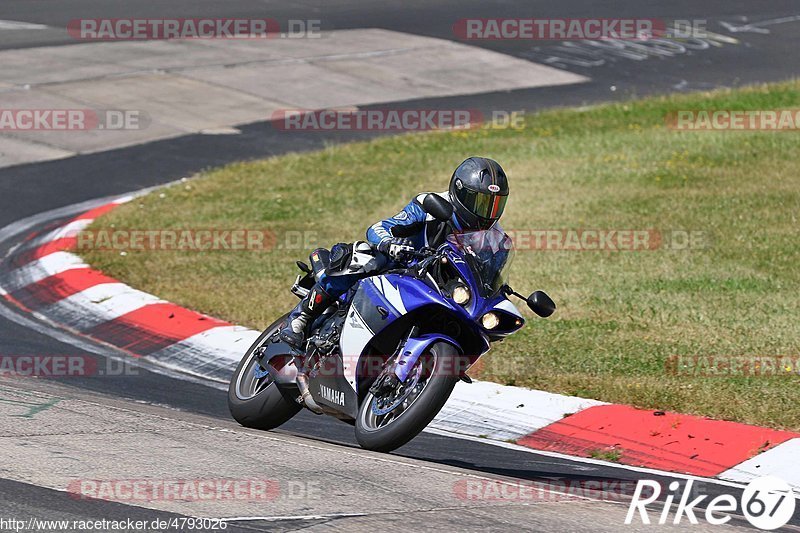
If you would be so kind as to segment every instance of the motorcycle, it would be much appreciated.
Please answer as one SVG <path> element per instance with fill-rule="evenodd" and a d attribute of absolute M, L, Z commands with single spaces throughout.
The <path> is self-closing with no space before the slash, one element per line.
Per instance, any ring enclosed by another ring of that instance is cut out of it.
<path fill-rule="evenodd" d="M 277 334 L 288 313 L 268 327 L 246 352 L 230 380 L 228 399 L 231 415 L 245 427 L 269 430 L 284 424 L 304 407 L 315 413 L 329 415 L 354 425 L 357 442 L 366 449 L 388 452 L 402 446 L 423 430 L 441 410 L 459 379 L 471 384 L 467 371 L 495 343 L 520 330 L 526 321 L 508 297 L 514 296 L 525 300 L 529 308 L 540 317 L 549 317 L 557 308 L 551 297 L 539 290 L 524 298 L 507 284 L 507 273 L 515 252 L 510 237 L 499 228 L 444 235 L 452 210 L 451 204 L 438 195 L 429 194 L 422 205 L 426 212 L 440 223 L 441 233 L 430 241 L 443 243 L 438 246 L 408 253 L 402 267 L 385 270 L 359 281 L 354 288 L 337 300 L 311 325 L 303 353 L 299 353 L 280 340 Z M 291 289 L 297 297 L 303 298 L 315 284 L 314 272 L 305 263 L 297 262 L 301 272 Z M 402 237 L 403 228 L 396 226 L 394 235 Z"/>

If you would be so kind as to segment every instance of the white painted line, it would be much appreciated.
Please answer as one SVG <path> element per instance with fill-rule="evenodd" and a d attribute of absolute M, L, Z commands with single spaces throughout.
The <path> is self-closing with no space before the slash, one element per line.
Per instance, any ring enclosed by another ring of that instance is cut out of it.
<path fill-rule="evenodd" d="M 76 236 L 79 232 L 87 228 L 93 221 L 93 219 L 81 219 L 72 221 L 53 232 L 51 232 L 52 236 L 51 240 L 55 240 L 57 239 Z"/>
<path fill-rule="evenodd" d="M 744 483 L 761 476 L 771 475 L 779 477 L 800 491 L 800 438 L 794 438 L 749 459 L 720 474 L 720 478 Z"/>
<path fill-rule="evenodd" d="M 184 372 L 178 373 L 157 364 L 152 364 L 145 358 L 134 358 L 113 345 L 100 341 L 91 340 L 76 336 L 75 332 L 69 331 L 60 324 L 54 322 L 36 312 L 31 314 L 39 320 L 34 320 L 6 306 L 0 305 L 0 316 L 24 328 L 45 335 L 63 343 L 71 345 L 89 353 L 101 355 L 137 368 L 142 368 L 157 374 L 223 391 L 227 390 L 227 385 L 190 376 Z"/>
<path fill-rule="evenodd" d="M 207 379 L 224 382 L 228 382 L 236 366 L 252 343 L 258 338 L 261 332 L 238 326 L 219 326 L 200 333 L 169 346 L 147 356 L 147 358 L 169 368 Z"/>
<path fill-rule="evenodd" d="M 619 469 L 660 476 L 687 480 L 690 479 L 722 486 L 744 488 L 743 484 L 731 481 L 672 472 L 643 467 L 632 466 L 619 463 L 613 463 L 592 458 L 568 455 L 556 452 L 539 450 L 503 441 L 499 441 L 460 434 L 455 434 L 429 427 L 422 431 L 424 432 L 449 437 L 472 441 L 542 456 L 556 458 L 575 463 L 579 463 L 601 467 Z"/>
<path fill-rule="evenodd" d="M 8 20 L 0 20 L 0 30 L 42 30 L 50 28 L 49 26 L 41 24 Z"/>
<path fill-rule="evenodd" d="M 43 224 L 63 218 L 76 216 L 117 199 L 126 198 L 124 197 L 106 197 L 82 202 L 51 210 L 24 218 L 7 225 L 0 229 L 0 243 L 4 242 Z M 168 186 L 180 182 L 177 180 L 166 184 L 146 188 L 129 194 L 135 197 L 143 195 L 157 188 Z"/>
<path fill-rule="evenodd" d="M 43 245 L 61 238 L 74 237 L 81 231 L 87 228 L 93 221 L 92 219 L 79 219 L 71 222 L 36 238 L 32 239 L 19 249 L 22 250 L 29 250 Z"/>
<path fill-rule="evenodd" d="M 518 439 L 563 418 L 568 414 L 573 414 L 589 407 L 605 404 L 599 401 L 567 396 L 546 392 L 502 385 L 490 382 L 475 381 L 471 384 L 459 382 L 449 400 L 431 424 L 434 428 L 451 432 L 500 440 Z"/>
<path fill-rule="evenodd" d="M 245 351 L 261 335 L 258 331 L 239 326 L 219 326 L 200 333 L 183 340 L 179 344 L 192 347 L 198 350 L 216 354 L 238 362 L 243 356 Z"/>
<path fill-rule="evenodd" d="M 142 194 L 133 193 L 135 194 L 130 194 L 116 199 L 111 203 L 118 204 L 123 204 L 131 201 Z"/>
<path fill-rule="evenodd" d="M 41 258 L 14 270 L 8 273 L 3 283 L 5 290 L 12 292 L 30 284 L 35 283 L 53 275 L 72 269 L 89 267 L 80 257 L 70 253 L 59 251 Z"/>
<path fill-rule="evenodd" d="M 237 128 L 231 127 L 221 127 L 217 128 L 212 128 L 200 130 L 199 134 L 208 135 L 236 135 L 241 134 L 241 130 Z"/>
<path fill-rule="evenodd" d="M 148 305 L 165 302 L 155 296 L 132 288 L 122 283 L 106 283 L 94 286 L 40 309 L 38 313 L 55 322 L 76 330 L 86 330 L 92 327 L 119 317 Z"/>
<path fill-rule="evenodd" d="M 141 358 L 177 375 L 190 377 L 201 382 L 205 385 L 223 390 L 228 390 L 228 384 L 238 362 L 225 358 L 211 359 L 207 361 L 203 360 L 203 356 L 208 356 L 205 352 L 201 353 L 186 349 L 187 350 L 167 352 L 161 351 Z M 197 368 L 192 366 L 192 362 L 198 362 Z M 164 356 L 164 352 L 169 354 Z"/>
<path fill-rule="evenodd" d="M 329 514 L 307 515 L 266 516 L 229 517 L 219 518 L 219 520 L 226 522 L 259 521 L 263 521 L 267 522 L 274 521 L 299 520 L 329 520 L 339 518 L 362 517 L 369 516 L 369 513 L 333 513 Z M 439 511 L 442 509 L 438 508 L 435 510 Z"/>

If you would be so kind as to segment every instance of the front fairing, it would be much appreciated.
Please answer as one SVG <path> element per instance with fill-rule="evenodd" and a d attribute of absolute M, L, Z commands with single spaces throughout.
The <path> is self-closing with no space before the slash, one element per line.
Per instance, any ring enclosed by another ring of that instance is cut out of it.
<path fill-rule="evenodd" d="M 458 305 L 434 284 L 425 278 L 418 278 L 407 274 L 392 273 L 373 277 L 363 281 L 360 291 L 361 295 L 354 300 L 353 307 L 365 321 L 365 325 L 377 335 L 397 319 L 416 312 L 426 313 L 435 308 L 443 309 L 450 313 L 459 323 L 470 328 L 482 341 L 482 346 L 474 355 L 480 355 L 489 349 L 490 337 L 480 325 L 478 318 L 482 309 L 491 304 L 487 302 L 479 303 L 473 300 L 465 307 Z M 378 312 L 379 307 L 387 312 Z"/>
<path fill-rule="evenodd" d="M 449 234 L 446 239 L 449 249 L 456 253 L 468 266 L 474 286 L 483 298 L 490 299 L 502 290 L 507 281 L 508 275 L 515 253 L 512 239 L 496 224 L 487 230 L 457 232 Z"/>
<path fill-rule="evenodd" d="M 474 322 L 481 332 L 491 340 L 509 335 L 523 327 L 525 320 L 511 301 L 500 291 L 485 297 L 477 289 L 479 282 L 467 263 L 457 249 L 448 244 L 444 253 L 448 260 L 458 271 L 461 278 L 470 289 L 472 296 L 469 302 L 463 307 L 448 299 L 448 303 L 453 307 L 463 311 L 470 321 Z M 481 324 L 481 319 L 487 312 L 494 312 L 507 319 L 502 321 L 503 329 L 486 330 Z"/>
<path fill-rule="evenodd" d="M 415 275 L 413 269 L 405 273 L 388 273 L 371 277 L 361 281 L 355 294 L 351 299 L 340 342 L 341 354 L 347 354 L 343 370 L 345 378 L 353 389 L 359 390 L 356 361 L 376 339 L 396 339 L 397 332 L 406 330 L 393 328 L 394 323 L 403 320 L 410 315 L 414 323 L 424 326 L 430 323 L 425 319 L 443 311 L 451 316 L 461 326 L 462 334 L 450 340 L 472 363 L 489 350 L 491 342 L 498 340 L 522 327 L 524 319 L 501 291 L 487 298 L 478 294 L 473 274 L 457 250 L 444 243 L 433 261 L 447 261 L 457 271 L 460 278 L 470 289 L 473 295 L 467 305 L 458 305 L 450 296 L 446 290 L 438 286 L 430 275 Z M 481 317 L 491 311 L 505 318 L 500 323 L 505 327 L 488 330 L 483 327 Z M 420 341 L 426 340 L 423 330 Z M 428 330 L 432 335 L 436 330 Z"/>
<path fill-rule="evenodd" d="M 443 290 L 430 280 L 422 279 L 426 283 L 420 283 L 420 279 L 409 275 L 397 274 L 388 274 L 372 278 L 365 290 L 371 297 L 371 302 L 378 302 L 388 310 L 390 320 L 428 306 L 435 306 L 446 308 L 463 324 L 468 324 L 486 341 L 485 352 L 490 341 L 517 331 L 524 325 L 524 318 L 501 290 L 484 297 L 478 289 L 478 279 L 458 249 L 446 243 L 440 249 L 446 261 L 458 271 L 458 275 L 470 290 L 471 298 L 465 305 L 459 305 Z M 487 330 L 482 326 L 481 318 L 491 310 L 505 319 L 501 321 L 502 328 Z M 372 314 L 364 308 L 363 315 Z"/>
<path fill-rule="evenodd" d="M 398 319 L 416 310 L 430 306 L 445 308 L 457 318 L 462 325 L 466 325 L 486 341 L 484 351 L 488 349 L 489 342 L 518 330 L 524 325 L 524 319 L 502 290 L 513 255 L 513 245 L 509 237 L 497 225 L 489 230 L 451 234 L 439 248 L 437 255 L 424 261 L 442 261 L 451 272 L 446 279 L 452 279 L 453 269 L 457 272 L 457 278 L 468 287 L 471 297 L 467 303 L 460 305 L 453 300 L 447 288 L 438 284 L 430 274 L 421 274 L 432 270 L 419 264 L 404 273 L 389 273 L 372 277 L 362 282 L 360 287 L 361 297 L 352 300 L 352 306 L 364 320 L 367 327 L 376 334 Z M 494 312 L 501 318 L 499 326 L 489 330 L 483 327 L 482 319 L 488 312 Z"/>

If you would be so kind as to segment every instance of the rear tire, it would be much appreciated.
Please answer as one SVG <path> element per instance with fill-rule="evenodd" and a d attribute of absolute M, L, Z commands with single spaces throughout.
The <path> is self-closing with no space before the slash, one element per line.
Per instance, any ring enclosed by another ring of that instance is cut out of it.
<path fill-rule="evenodd" d="M 267 328 L 249 348 L 238 365 L 230 381 L 228 393 L 228 405 L 233 418 L 243 426 L 250 428 L 266 430 L 273 429 L 281 425 L 290 419 L 300 411 L 301 407 L 292 397 L 289 392 L 282 389 L 274 382 L 270 382 L 261 390 L 252 395 L 243 392 L 242 387 L 250 376 L 242 375 L 246 372 L 252 372 L 256 350 L 268 339 L 274 334 L 286 317 L 286 315 Z"/>
<path fill-rule="evenodd" d="M 384 452 L 391 451 L 407 443 L 421 432 L 435 417 L 446 402 L 459 378 L 452 371 L 447 372 L 446 368 L 457 368 L 452 364 L 441 364 L 449 358 L 459 358 L 459 351 L 453 346 L 443 341 L 433 345 L 428 351 L 427 356 L 433 358 L 433 369 L 421 391 L 399 415 L 382 427 L 376 427 L 373 405 L 374 395 L 368 392 L 361 405 L 355 424 L 355 432 L 358 443 L 365 449 Z"/>

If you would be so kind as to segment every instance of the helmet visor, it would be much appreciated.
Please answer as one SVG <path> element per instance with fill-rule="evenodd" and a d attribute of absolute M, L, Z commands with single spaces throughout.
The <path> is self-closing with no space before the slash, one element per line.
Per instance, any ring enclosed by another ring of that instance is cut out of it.
<path fill-rule="evenodd" d="M 475 191 L 465 187 L 455 192 L 461 203 L 471 212 L 478 217 L 485 219 L 495 220 L 500 218 L 504 210 L 508 197 L 494 194 Z"/>

